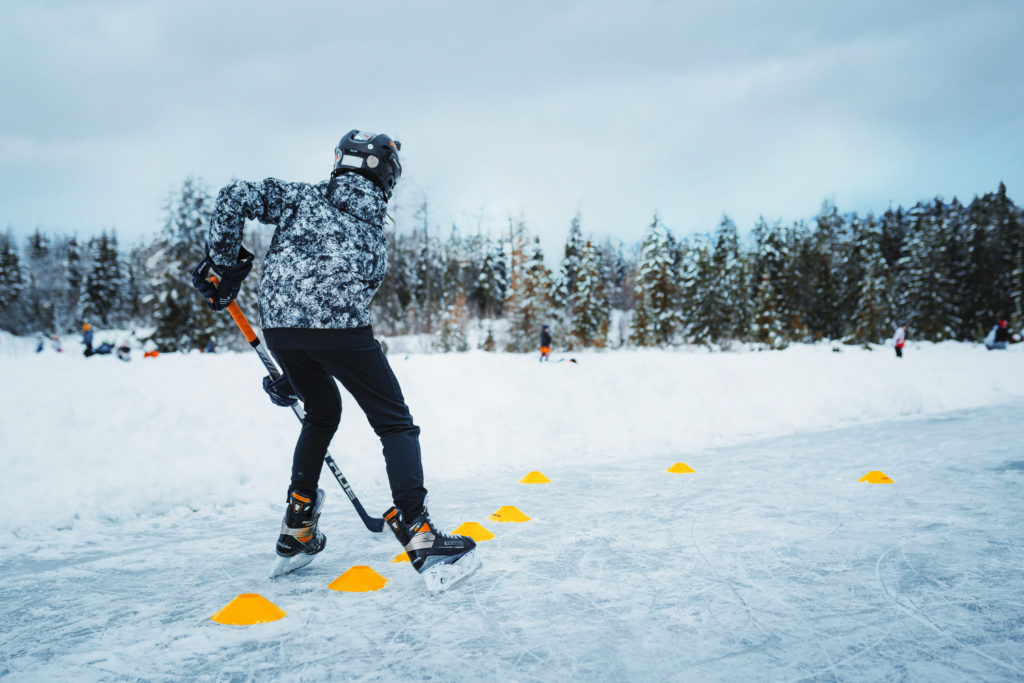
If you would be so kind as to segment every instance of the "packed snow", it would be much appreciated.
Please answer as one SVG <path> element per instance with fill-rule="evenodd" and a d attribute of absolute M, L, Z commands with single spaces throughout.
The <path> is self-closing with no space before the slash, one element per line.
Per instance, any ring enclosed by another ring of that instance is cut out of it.
<path fill-rule="evenodd" d="M 326 469 L 320 481 L 328 496 L 321 523 L 329 544 L 310 566 L 280 580 L 268 580 L 298 424 L 290 411 L 273 406 L 260 389 L 262 367 L 254 353 L 170 354 L 121 362 L 113 357 L 84 358 L 68 338 L 61 354 L 9 336 L 0 340 L 0 366 L 8 390 L 0 394 L 0 501 L 0 675 L 15 679 L 214 678 L 525 680 L 684 678 L 702 679 L 1012 679 L 1024 676 L 1024 552 L 1021 548 L 1024 418 L 1024 344 L 1001 353 L 966 344 L 909 344 L 901 361 L 887 348 L 796 346 L 781 352 L 623 351 L 558 354 L 547 364 L 530 354 L 389 354 L 422 436 L 424 463 L 434 521 L 447 528 L 476 520 L 498 536 L 479 545 L 484 569 L 448 594 L 429 596 L 409 565 L 390 562 L 400 548 L 390 533 L 369 534 Z M 330 450 L 372 515 L 390 505 L 379 444 L 359 410 L 350 400 Z M 236 595 L 259 592 L 289 614 L 279 622 L 225 627 L 208 619 Z M 376 593 L 342 594 L 326 587 L 347 568 L 369 564 L 391 581 Z M 521 524 L 491 522 L 488 516 L 503 505 L 516 505 L 533 519 Z M 882 470 L 896 482 L 889 486 L 856 482 L 868 470 Z M 529 487 L 517 481 L 530 470 L 542 470 L 553 482 Z M 668 474 L 674 462 L 688 462 L 694 474 Z"/>

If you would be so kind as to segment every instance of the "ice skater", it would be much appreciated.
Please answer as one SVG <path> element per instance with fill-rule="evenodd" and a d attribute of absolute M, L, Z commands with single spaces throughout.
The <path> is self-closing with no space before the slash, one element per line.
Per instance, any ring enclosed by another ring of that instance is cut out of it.
<path fill-rule="evenodd" d="M 984 344 L 988 350 L 1006 350 L 1010 337 L 1007 320 L 1001 320 L 998 324 L 994 325 L 984 340 Z"/>
<path fill-rule="evenodd" d="M 897 358 L 902 358 L 903 354 L 903 350 L 906 340 L 907 324 L 900 324 L 896 329 L 893 338 L 893 344 Z"/>
<path fill-rule="evenodd" d="M 83 354 L 87 357 L 91 356 L 94 352 L 92 344 L 94 336 L 90 323 L 83 324 L 82 343 L 85 347 Z"/>
<path fill-rule="evenodd" d="M 441 534 L 427 513 L 418 426 L 414 423 L 396 378 L 372 331 L 369 304 L 384 278 L 388 263 L 387 243 L 383 229 L 387 204 L 402 173 L 398 143 L 385 135 L 352 130 L 335 147 L 335 165 L 329 179 L 313 184 L 267 179 L 257 182 L 235 181 L 220 190 L 212 216 L 206 258 L 193 272 L 193 282 L 216 311 L 229 306 L 252 267 L 253 255 L 241 247 L 245 219 L 276 226 L 259 285 L 259 305 L 264 338 L 285 373 L 276 382 L 266 377 L 263 386 L 276 404 L 291 406 L 299 396 L 304 402 L 305 418 L 294 450 L 286 511 L 275 550 L 281 559 L 275 572 L 286 572 L 308 563 L 326 545 L 318 521 L 325 494 L 317 485 L 329 444 L 339 425 L 342 407 L 336 379 L 352 394 L 380 440 L 394 504 L 385 514 L 385 519 L 405 549 L 414 568 L 425 577 L 429 589 L 435 580 L 450 585 L 472 572 L 479 564 L 472 552 L 476 544 L 470 537 Z M 210 267 L 221 277 L 217 288 L 205 280 Z"/>
<path fill-rule="evenodd" d="M 552 339 L 549 326 L 545 323 L 542 327 L 540 334 L 540 345 L 539 349 L 540 353 L 539 361 L 548 361 L 551 350 Z"/>

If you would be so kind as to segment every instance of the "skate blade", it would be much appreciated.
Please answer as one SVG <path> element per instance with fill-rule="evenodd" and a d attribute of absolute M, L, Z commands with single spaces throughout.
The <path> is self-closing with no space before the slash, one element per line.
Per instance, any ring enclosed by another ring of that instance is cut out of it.
<path fill-rule="evenodd" d="M 471 551 L 452 563 L 438 563 L 427 569 L 422 574 L 428 593 L 440 593 L 446 591 L 466 579 L 478 570 L 483 565 L 480 559 L 476 554 L 475 549 Z"/>
<path fill-rule="evenodd" d="M 283 575 L 288 574 L 309 564 L 312 560 L 314 555 L 299 553 L 291 557 L 278 557 L 269 575 L 269 578 L 276 578 Z"/>

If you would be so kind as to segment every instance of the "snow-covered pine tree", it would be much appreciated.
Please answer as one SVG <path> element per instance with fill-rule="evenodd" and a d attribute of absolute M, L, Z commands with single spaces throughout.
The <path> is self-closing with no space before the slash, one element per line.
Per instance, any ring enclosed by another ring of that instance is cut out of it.
<path fill-rule="evenodd" d="M 882 216 L 880 222 L 880 231 L 879 244 L 882 255 L 885 260 L 887 270 L 891 273 L 895 273 L 899 262 L 902 258 L 906 243 L 908 225 L 904 210 L 900 206 L 894 210 L 891 206 Z"/>
<path fill-rule="evenodd" d="M 545 266 L 545 259 L 539 237 L 535 237 L 527 246 L 525 251 L 524 304 L 524 310 L 526 314 L 524 322 L 526 329 L 532 330 L 535 343 L 538 337 L 541 325 L 548 324 L 554 313 L 554 306 L 552 298 L 553 277 L 551 271 Z"/>
<path fill-rule="evenodd" d="M 837 207 L 830 201 L 826 200 L 815 220 L 815 231 L 813 235 L 813 249 L 808 255 L 810 259 L 807 275 L 808 290 L 810 295 L 807 321 L 810 333 L 817 338 L 836 339 L 843 338 L 847 317 L 842 309 L 844 294 L 843 270 L 845 261 L 844 240 L 846 229 L 843 217 L 839 215 Z"/>
<path fill-rule="evenodd" d="M 966 209 L 955 196 L 952 201 L 945 205 L 941 227 L 941 257 L 944 262 L 944 268 L 949 278 L 949 290 L 947 294 L 951 315 L 949 323 L 952 330 L 952 338 L 960 340 L 973 339 L 972 323 L 965 318 L 969 310 L 967 304 L 968 296 L 964 286 L 969 276 L 971 261 L 969 251 L 969 241 L 970 234 L 967 228 L 968 220 Z"/>
<path fill-rule="evenodd" d="M 606 345 L 610 322 L 610 305 L 607 285 L 601 271 L 600 253 L 589 240 L 585 243 L 576 279 L 576 290 L 572 298 L 572 313 L 570 335 L 575 345 L 602 348 Z"/>
<path fill-rule="evenodd" d="M 459 285 L 467 295 L 467 304 L 470 315 L 475 314 L 480 318 L 479 311 L 475 309 L 469 295 L 473 291 L 480 274 L 485 250 L 486 238 L 483 234 L 474 234 L 461 237 L 457 253 L 460 260 L 460 278 Z"/>
<path fill-rule="evenodd" d="M 78 303 L 78 317 L 82 322 L 89 323 L 94 327 L 119 325 L 124 322 L 121 312 L 121 298 L 123 281 L 116 234 L 103 231 L 100 235 L 89 240 L 89 262 Z"/>
<path fill-rule="evenodd" d="M 761 282 L 756 293 L 753 318 L 751 325 L 750 335 L 753 341 L 774 350 L 785 348 L 787 344 L 783 320 L 779 310 L 780 301 L 774 284 L 769 274 L 766 270 L 761 277 Z"/>
<path fill-rule="evenodd" d="M 54 311 L 55 327 L 60 332 L 69 332 L 78 330 L 77 307 L 84 275 L 81 251 L 76 236 L 65 236 L 59 241 L 55 250 L 56 259 L 59 265 L 57 276 L 58 281 L 57 298 Z"/>
<path fill-rule="evenodd" d="M 861 233 L 865 231 L 864 220 L 854 211 L 846 217 L 846 230 L 843 242 L 839 247 L 843 258 L 838 266 L 841 284 L 839 307 L 843 325 L 843 338 L 852 341 L 863 281 L 866 275 L 866 263 L 862 252 Z"/>
<path fill-rule="evenodd" d="M 601 265 L 602 279 L 606 286 L 610 306 L 614 309 L 625 311 L 633 308 L 635 293 L 633 283 L 631 278 L 635 260 L 627 256 L 623 242 L 606 240 L 597 247 Z"/>
<path fill-rule="evenodd" d="M 16 243 L 12 233 L 8 231 L 0 234 L 0 329 L 16 334 L 23 334 L 30 331 L 24 295 L 26 284 Z"/>
<path fill-rule="evenodd" d="M 919 203 L 907 213 L 910 223 L 910 231 L 905 253 L 899 264 L 900 269 L 898 287 L 904 321 L 922 338 L 936 341 L 953 338 L 959 323 L 955 309 L 954 288 L 950 264 L 944 252 L 950 247 L 951 239 L 947 234 L 948 225 L 945 214 L 945 207 L 940 197 L 930 204 Z"/>
<path fill-rule="evenodd" d="M 472 305 L 475 306 L 482 318 L 492 319 L 501 316 L 508 286 L 508 275 L 503 241 L 499 239 L 495 240 L 488 237 L 483 244 L 484 252 L 478 276 L 469 297 Z"/>
<path fill-rule="evenodd" d="M 859 292 L 853 322 L 852 341 L 865 344 L 876 344 L 884 341 L 899 321 L 894 321 L 890 312 L 887 265 L 881 249 L 881 236 L 878 223 L 873 215 L 869 214 L 867 218 L 856 226 L 854 234 L 855 244 L 854 252 L 859 262 L 863 273 L 859 280 Z"/>
<path fill-rule="evenodd" d="M 466 329 L 469 322 L 468 317 L 467 298 L 465 293 L 460 287 L 455 294 L 452 302 L 447 305 L 441 315 L 434 337 L 434 348 L 444 352 L 464 352 L 470 350 L 466 335 Z"/>
<path fill-rule="evenodd" d="M 714 249 L 712 258 L 715 281 L 705 294 L 707 298 L 706 317 L 709 337 L 713 341 L 725 346 L 732 340 L 741 339 L 745 336 L 749 322 L 749 305 L 745 274 L 745 261 L 740 250 L 738 231 L 733 221 L 725 214 L 714 237 Z"/>
<path fill-rule="evenodd" d="M 682 321 L 679 309 L 679 292 L 675 262 L 675 244 L 670 232 L 661 223 L 656 213 L 642 243 L 637 267 L 636 302 L 632 324 L 631 341 L 639 346 L 663 346 L 673 343 L 680 329 Z"/>
<path fill-rule="evenodd" d="M 146 303 L 148 298 L 146 269 L 146 258 L 149 251 L 141 244 L 136 244 L 129 249 L 122 259 L 122 264 L 124 276 L 124 284 L 122 302 L 122 316 L 134 326 L 148 321 L 151 311 Z"/>
<path fill-rule="evenodd" d="M 150 274 L 147 284 L 153 304 L 155 330 L 151 338 L 162 352 L 203 348 L 211 338 L 229 340 L 239 336 L 227 334 L 229 325 L 234 325 L 228 316 L 214 313 L 196 292 L 191 282 L 190 271 L 203 257 L 213 199 L 201 180 L 190 176 L 183 183 L 180 190 L 170 195 L 165 208 L 165 221 L 162 235 L 151 245 L 146 264 Z"/>
<path fill-rule="evenodd" d="M 409 333 L 405 321 L 407 310 L 412 301 L 413 287 L 409 280 L 410 270 L 408 262 L 409 253 L 404 243 L 392 228 L 385 231 L 388 246 L 388 268 L 384 279 L 377 293 L 371 302 L 371 309 L 374 320 L 374 327 L 384 334 L 394 335 Z"/>
<path fill-rule="evenodd" d="M 413 330 L 417 332 L 432 333 L 434 323 L 441 305 L 443 291 L 441 286 L 445 267 L 444 251 L 437 237 L 432 235 L 429 220 L 429 204 L 425 198 L 414 216 L 421 222 L 414 238 L 418 245 L 415 266 L 415 285 L 414 296 L 418 303 L 419 329 Z"/>
<path fill-rule="evenodd" d="M 460 235 L 457 226 L 453 224 L 446 242 L 441 245 L 443 257 L 443 266 L 441 276 L 440 298 L 442 305 L 446 308 L 451 305 L 459 292 L 466 293 L 463 284 L 463 269 L 467 266 L 468 260 L 463 239 Z"/>
<path fill-rule="evenodd" d="M 551 298 L 552 280 L 550 272 L 544 263 L 543 252 L 538 238 L 530 239 L 521 220 L 514 231 L 510 278 L 504 310 L 508 326 L 507 350 L 517 352 L 531 351 L 537 348 L 537 341 L 541 326 L 547 323 L 552 314 L 552 303 Z"/>
<path fill-rule="evenodd" d="M 807 321 L 811 305 L 812 293 L 808 284 L 808 273 L 812 270 L 815 260 L 815 251 L 811 234 L 805 222 L 797 220 L 786 232 L 786 251 L 787 255 L 784 281 L 779 288 L 783 293 L 784 307 L 787 315 L 786 322 L 787 334 L 792 341 L 807 341 L 812 338 Z"/>
<path fill-rule="evenodd" d="M 28 238 L 26 247 L 24 269 L 27 276 L 26 301 L 28 305 L 32 328 L 48 334 L 58 331 L 55 325 L 55 312 L 60 284 L 59 272 L 51 238 L 43 234 L 38 227 Z"/>
<path fill-rule="evenodd" d="M 557 313 L 562 320 L 571 320 L 571 310 L 576 289 L 577 274 L 580 266 L 584 245 L 581 227 L 581 215 L 578 211 L 571 222 L 557 279 L 553 287 L 552 298 Z"/>
<path fill-rule="evenodd" d="M 772 349 L 782 349 L 788 344 L 786 324 L 787 315 L 785 298 L 786 254 L 785 238 L 781 226 L 777 223 L 770 227 L 762 218 L 754 229 L 756 247 L 751 268 L 751 273 L 757 273 L 759 280 L 755 289 L 750 336 L 756 342 L 767 346 Z"/>
<path fill-rule="evenodd" d="M 1017 275 L 1019 264 L 1024 258 L 1021 254 L 1022 225 L 1019 213 L 1007 195 L 1005 185 L 1001 182 L 997 191 L 974 199 L 968 209 L 968 221 L 973 224 L 972 231 L 976 239 L 971 252 L 972 289 L 976 289 L 974 307 L 979 335 L 983 335 L 996 321 L 1009 317 L 1020 307 L 1021 283 Z"/>

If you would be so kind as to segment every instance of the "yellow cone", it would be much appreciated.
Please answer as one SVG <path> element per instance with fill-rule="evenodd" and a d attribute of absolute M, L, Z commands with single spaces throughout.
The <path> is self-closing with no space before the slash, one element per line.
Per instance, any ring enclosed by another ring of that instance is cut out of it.
<path fill-rule="evenodd" d="M 520 480 L 520 483 L 529 484 L 543 484 L 550 483 L 550 479 L 538 471 L 531 471 Z"/>
<path fill-rule="evenodd" d="M 409 562 L 408 554 L 404 551 L 395 556 L 391 563 Z"/>
<path fill-rule="evenodd" d="M 489 517 L 490 520 L 498 522 L 523 522 L 528 521 L 531 519 L 517 508 L 513 506 L 503 506 Z"/>
<path fill-rule="evenodd" d="M 211 616 L 211 620 L 217 623 L 229 625 L 250 625 L 275 621 L 285 617 L 286 613 L 270 601 L 258 594 L 251 593 L 239 595 L 218 612 Z"/>
<path fill-rule="evenodd" d="M 494 534 L 477 522 L 467 522 L 462 524 L 453 531 L 453 535 L 461 535 L 468 536 L 478 542 L 486 541 L 495 538 Z"/>
<path fill-rule="evenodd" d="M 668 468 L 667 472 L 674 473 L 693 473 L 694 471 L 690 466 L 685 463 L 680 462 L 675 464 Z"/>
<path fill-rule="evenodd" d="M 890 484 L 894 481 L 881 471 L 870 471 L 861 477 L 857 482 L 865 482 L 873 484 Z"/>
<path fill-rule="evenodd" d="M 358 565 L 351 568 L 328 585 L 333 590 L 344 592 L 362 592 L 375 591 L 384 587 L 388 580 L 368 566 Z"/>

